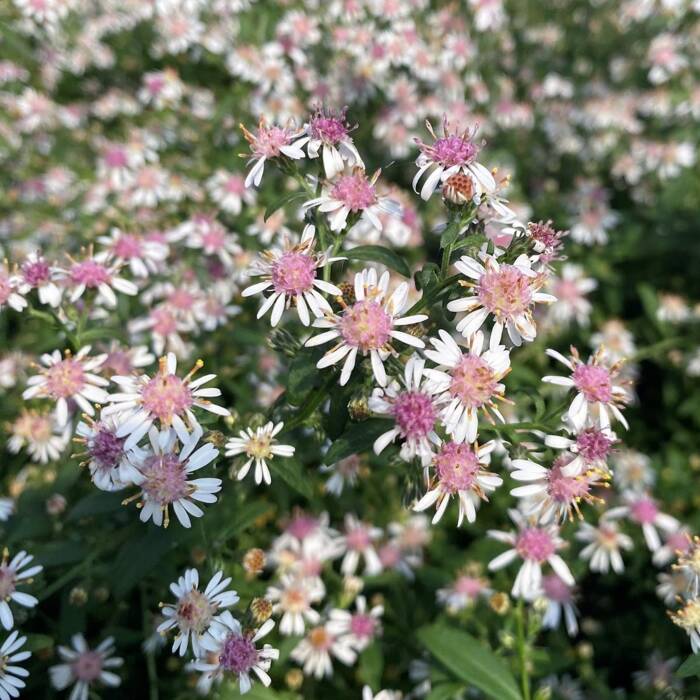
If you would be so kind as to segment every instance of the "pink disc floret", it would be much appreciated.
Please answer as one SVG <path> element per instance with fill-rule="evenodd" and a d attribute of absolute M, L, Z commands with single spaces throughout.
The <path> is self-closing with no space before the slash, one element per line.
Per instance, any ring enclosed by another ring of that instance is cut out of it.
<path fill-rule="evenodd" d="M 312 256 L 296 251 L 287 251 L 272 265 L 272 281 L 276 292 L 293 296 L 312 290 L 316 275 L 316 262 Z"/>
<path fill-rule="evenodd" d="M 552 556 L 556 550 L 556 546 L 552 537 L 545 529 L 534 527 L 529 527 L 522 530 L 518 535 L 516 541 L 516 549 L 523 559 L 531 560 L 542 563 Z"/>
<path fill-rule="evenodd" d="M 142 390 L 142 404 L 145 409 L 165 424 L 170 424 L 174 416 L 183 414 L 193 405 L 193 399 L 191 391 L 184 381 L 175 375 L 165 375 L 159 374 L 148 381 Z"/>
<path fill-rule="evenodd" d="M 448 442 L 442 446 L 434 462 L 441 488 L 451 493 L 470 490 L 474 486 L 480 467 L 478 456 L 470 446 L 462 443 Z"/>
<path fill-rule="evenodd" d="M 579 392 L 583 394 L 587 401 L 591 402 L 610 403 L 613 397 L 612 392 L 612 381 L 610 373 L 607 368 L 593 364 L 578 364 L 575 368 L 572 377 L 575 385 Z"/>
<path fill-rule="evenodd" d="M 90 650 L 81 653 L 72 663 L 71 666 L 74 676 L 79 680 L 85 682 L 90 683 L 98 679 L 102 673 L 103 663 L 102 657 L 97 651 Z"/>
<path fill-rule="evenodd" d="M 93 259 L 88 259 L 73 264 L 70 271 L 71 280 L 76 284 L 81 284 L 89 288 L 95 288 L 110 281 L 111 277 L 110 271 L 101 263 Z"/>
<path fill-rule="evenodd" d="M 334 185 L 330 194 L 332 198 L 341 202 L 352 212 L 357 212 L 368 208 L 377 202 L 377 197 L 374 187 L 364 174 L 357 172 L 356 173 L 341 176 Z"/>
<path fill-rule="evenodd" d="M 46 389 L 48 394 L 54 398 L 67 398 L 76 395 L 82 390 L 85 385 L 85 374 L 82 364 L 78 361 L 72 358 L 66 358 L 51 366 L 46 372 Z"/>
<path fill-rule="evenodd" d="M 400 393 L 396 398 L 393 407 L 393 414 L 397 424 L 403 435 L 407 437 L 420 438 L 425 437 L 433 430 L 436 418 L 434 403 L 429 395 L 419 391 L 408 391 Z"/>
<path fill-rule="evenodd" d="M 476 355 L 465 353 L 451 372 L 452 379 L 449 390 L 452 396 L 459 398 L 463 405 L 474 408 L 479 408 L 487 404 L 496 392 L 498 382 L 492 369 L 485 360 Z"/>
<path fill-rule="evenodd" d="M 237 675 L 248 672 L 258 661 L 258 652 L 251 638 L 237 634 L 232 634 L 227 637 L 219 658 L 219 662 L 222 668 Z"/>
<path fill-rule="evenodd" d="M 188 495 L 189 491 L 185 467 L 176 454 L 155 455 L 146 461 L 142 470 L 145 480 L 141 486 L 144 492 L 154 501 L 162 506 L 170 504 Z"/>
<path fill-rule="evenodd" d="M 377 350 L 385 346 L 389 340 L 393 324 L 392 318 L 379 303 L 369 300 L 357 301 L 353 306 L 346 309 L 340 321 L 340 330 L 344 340 L 349 345 L 365 351 L 372 350 Z"/>
<path fill-rule="evenodd" d="M 485 272 L 479 280 L 477 290 L 478 297 L 485 309 L 498 317 L 507 320 L 512 320 L 524 313 L 531 307 L 533 295 L 530 278 L 515 266 L 504 264 L 498 269 Z"/>
<path fill-rule="evenodd" d="M 657 505 L 651 498 L 643 497 L 630 504 L 630 517 L 639 524 L 649 524 L 654 522 L 659 512 Z"/>

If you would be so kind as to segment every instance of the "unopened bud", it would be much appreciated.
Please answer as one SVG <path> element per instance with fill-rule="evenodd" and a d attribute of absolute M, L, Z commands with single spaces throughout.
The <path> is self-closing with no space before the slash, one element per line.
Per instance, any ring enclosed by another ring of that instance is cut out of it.
<path fill-rule="evenodd" d="M 457 173 L 450 176 L 443 185 L 442 193 L 445 200 L 450 203 L 460 206 L 471 202 L 474 195 L 474 188 L 472 179 L 468 176 L 462 173 Z"/>
<path fill-rule="evenodd" d="M 363 396 L 359 396 L 351 399 L 348 403 L 348 412 L 351 419 L 356 422 L 361 422 L 366 420 L 370 417 L 370 412 L 367 398 Z"/>
<path fill-rule="evenodd" d="M 499 615 L 504 615 L 510 610 L 510 598 L 506 593 L 498 592 L 492 595 L 489 600 L 490 607 Z"/>
<path fill-rule="evenodd" d="M 84 588 L 80 586 L 76 586 L 70 591 L 68 599 L 70 605 L 77 607 L 81 607 L 87 603 L 88 597 L 88 593 Z"/>
<path fill-rule="evenodd" d="M 67 503 L 66 499 L 62 494 L 55 493 L 48 498 L 46 502 L 46 510 L 49 515 L 56 516 L 60 515 L 65 511 Z"/>
<path fill-rule="evenodd" d="M 256 624 L 260 625 L 269 619 L 272 614 L 272 603 L 268 600 L 264 598 L 256 598 L 252 600 L 250 607 L 251 614 Z"/>
<path fill-rule="evenodd" d="M 300 669 L 295 668 L 288 671 L 285 677 L 285 682 L 288 688 L 293 691 L 297 691 L 303 683 L 304 678 L 303 673 Z"/>
<path fill-rule="evenodd" d="M 247 574 L 252 577 L 257 576 L 263 571 L 266 563 L 266 557 L 264 551 L 258 548 L 253 548 L 246 552 L 243 558 L 243 566 Z"/>

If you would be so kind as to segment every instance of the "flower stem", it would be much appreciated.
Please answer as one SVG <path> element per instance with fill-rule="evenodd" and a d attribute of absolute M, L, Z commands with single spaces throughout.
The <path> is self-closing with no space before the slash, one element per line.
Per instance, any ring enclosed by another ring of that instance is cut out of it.
<path fill-rule="evenodd" d="M 528 666 L 528 654 L 527 643 L 525 637 L 525 614 L 523 600 L 520 598 L 515 612 L 517 641 L 517 647 L 520 666 L 521 686 L 523 700 L 530 700 L 531 696 Z"/>

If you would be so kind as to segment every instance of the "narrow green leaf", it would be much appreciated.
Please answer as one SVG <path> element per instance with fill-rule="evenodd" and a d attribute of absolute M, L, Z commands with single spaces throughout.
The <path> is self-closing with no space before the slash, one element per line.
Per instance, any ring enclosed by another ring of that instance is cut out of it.
<path fill-rule="evenodd" d="M 251 502 L 245 503 L 235 510 L 229 522 L 217 531 L 216 536 L 217 540 L 224 542 L 228 539 L 247 529 L 260 517 L 270 509 L 270 504 L 256 500 Z"/>
<path fill-rule="evenodd" d="M 395 252 L 382 246 L 372 245 L 366 245 L 353 248 L 342 253 L 347 258 L 351 260 L 360 260 L 378 262 L 408 278 L 411 278 L 411 272 L 409 267 L 402 257 Z"/>
<path fill-rule="evenodd" d="M 381 680 L 384 668 L 384 657 L 380 645 L 375 641 L 361 653 L 358 663 L 358 676 L 362 683 L 368 685 L 374 689 L 379 689 L 381 686 Z"/>
<path fill-rule="evenodd" d="M 688 657 L 678 669 L 676 673 L 680 678 L 684 678 L 694 676 L 700 676 L 700 653 L 698 653 Z"/>
<path fill-rule="evenodd" d="M 22 650 L 25 650 L 34 653 L 38 651 L 51 648 L 54 644 L 53 638 L 47 635 L 41 634 L 29 634 L 27 637 L 27 641 Z"/>
<path fill-rule="evenodd" d="M 459 679 L 477 688 L 494 700 L 523 700 L 508 666 L 486 646 L 468 634 L 443 625 L 433 625 L 419 629 L 418 634 L 419 639 L 436 659 L 441 663 Z"/>
<path fill-rule="evenodd" d="M 160 560 L 173 545 L 173 535 L 171 531 L 154 526 L 145 536 L 129 540 L 121 549 L 113 567 L 111 577 L 114 582 L 114 593 L 117 598 L 123 597 L 150 572 L 155 568 Z"/>
<path fill-rule="evenodd" d="M 313 490 L 308 476 L 304 474 L 304 469 L 298 461 L 292 458 L 279 458 L 270 461 L 269 465 L 271 470 L 274 474 L 278 475 L 291 487 L 306 498 L 311 499 L 313 496 Z"/>
<path fill-rule="evenodd" d="M 89 516 L 100 515 L 119 510 L 124 497 L 123 493 L 111 492 L 100 492 L 92 493 L 78 501 L 68 514 L 67 521 L 72 522 Z"/>
<path fill-rule="evenodd" d="M 426 700 L 450 700 L 463 690 L 464 690 L 464 685 L 457 683 L 442 683 L 434 686 L 426 697 Z"/>
<path fill-rule="evenodd" d="M 370 449 L 377 437 L 378 437 L 389 429 L 389 424 L 386 420 L 375 419 L 352 425 L 339 439 L 334 442 L 326 454 L 324 459 L 324 463 L 330 465 L 353 454 L 361 453 Z"/>
<path fill-rule="evenodd" d="M 295 191 L 282 197 L 279 198 L 265 208 L 264 219 L 266 221 L 278 210 L 286 206 L 295 200 L 304 198 L 306 194 L 302 191 Z"/>

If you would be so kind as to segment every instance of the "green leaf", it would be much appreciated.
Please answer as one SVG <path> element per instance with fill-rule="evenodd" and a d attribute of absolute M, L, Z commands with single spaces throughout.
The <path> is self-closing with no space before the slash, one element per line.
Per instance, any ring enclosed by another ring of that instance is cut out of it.
<path fill-rule="evenodd" d="M 676 673 L 680 678 L 684 678 L 694 676 L 700 676 L 700 653 L 698 653 L 688 657 L 678 669 Z"/>
<path fill-rule="evenodd" d="M 365 245 L 353 248 L 342 253 L 347 258 L 351 260 L 363 260 L 381 263 L 387 267 L 398 272 L 405 277 L 411 278 L 411 271 L 404 259 L 395 252 L 383 246 L 371 245 Z"/>
<path fill-rule="evenodd" d="M 82 560 L 88 553 L 86 546 L 80 542 L 65 540 L 66 541 L 50 542 L 45 546 L 35 551 L 37 561 L 41 563 L 44 567 L 58 566 L 78 562 Z"/>
<path fill-rule="evenodd" d="M 170 530 L 154 526 L 145 536 L 129 540 L 121 549 L 113 568 L 111 577 L 114 582 L 114 593 L 117 598 L 121 598 L 127 593 L 155 568 L 160 560 L 173 545 L 173 535 Z M 175 522 L 175 527 L 179 526 Z"/>
<path fill-rule="evenodd" d="M 256 500 L 254 501 L 242 504 L 240 508 L 236 509 L 228 524 L 217 530 L 216 536 L 217 540 L 224 542 L 228 539 L 250 527 L 255 521 L 270 509 L 270 504 Z"/>
<path fill-rule="evenodd" d="M 295 200 L 304 198 L 306 194 L 302 191 L 295 191 L 282 197 L 279 198 L 265 208 L 264 219 L 266 221 L 278 210 L 286 206 Z"/>
<path fill-rule="evenodd" d="M 334 442 L 324 457 L 324 463 L 328 465 L 332 464 L 353 454 L 361 453 L 370 449 L 377 437 L 378 437 L 389 429 L 389 425 L 387 421 L 379 419 L 375 419 L 352 425 L 343 435 L 343 436 Z"/>
<path fill-rule="evenodd" d="M 422 269 L 416 272 L 414 276 L 415 285 L 417 290 L 427 292 L 440 281 L 440 267 L 434 263 L 429 262 L 424 265 Z"/>
<path fill-rule="evenodd" d="M 316 367 L 316 357 L 309 353 L 300 353 L 290 364 L 286 393 L 287 400 L 293 405 L 299 405 L 306 396 L 310 390 L 319 384 L 321 378 L 321 374 Z"/>
<path fill-rule="evenodd" d="M 67 521 L 71 522 L 90 516 L 106 514 L 120 509 L 123 498 L 123 493 L 107 492 L 101 492 L 92 493 L 78 501 L 68 514 Z"/>
<path fill-rule="evenodd" d="M 304 474 L 304 469 L 298 461 L 292 458 L 285 458 L 283 457 L 274 459 L 269 462 L 269 466 L 272 472 L 280 477 L 291 487 L 306 498 L 311 499 L 313 496 L 313 490 L 310 482 L 308 476 Z"/>
<path fill-rule="evenodd" d="M 359 657 L 358 670 L 358 675 L 363 684 L 368 685 L 374 689 L 379 689 L 381 686 L 381 682 L 384 666 L 384 659 L 381 647 L 377 642 L 374 642 L 363 651 Z"/>
<path fill-rule="evenodd" d="M 487 647 L 469 634 L 443 625 L 433 625 L 419 629 L 418 634 L 419 639 L 436 659 L 441 663 L 459 679 L 477 688 L 493 700 L 522 700 L 514 678 L 506 664 Z"/>
<path fill-rule="evenodd" d="M 455 697 L 457 693 L 461 692 L 464 688 L 462 684 L 456 683 L 440 683 L 442 684 L 435 685 L 427 696 L 425 700 L 450 700 Z"/>
<path fill-rule="evenodd" d="M 22 650 L 25 650 L 34 653 L 38 651 L 51 648 L 54 644 L 53 638 L 47 635 L 41 634 L 29 634 L 27 637 L 27 641 Z"/>

